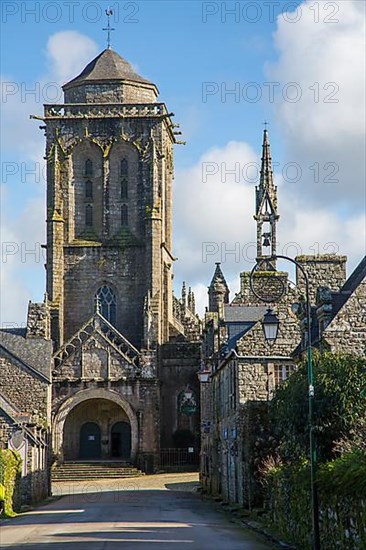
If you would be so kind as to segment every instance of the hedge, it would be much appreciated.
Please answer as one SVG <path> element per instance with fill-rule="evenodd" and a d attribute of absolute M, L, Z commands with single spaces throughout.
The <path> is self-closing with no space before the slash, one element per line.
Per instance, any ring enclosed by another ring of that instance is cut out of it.
<path fill-rule="evenodd" d="M 338 548 L 344 550 L 361 550 L 366 548 L 366 454 L 357 451 L 348 453 L 319 467 L 317 477 L 320 511 L 320 522 L 321 546 L 322 550 L 333 550 Z M 273 468 L 267 475 L 267 507 L 269 513 L 267 517 L 271 526 L 277 530 L 283 537 L 303 550 L 311 548 L 311 523 L 310 470 L 309 464 L 304 461 L 296 465 Z"/>
<path fill-rule="evenodd" d="M 3 514 L 6 516 L 13 516 L 20 508 L 20 491 L 21 469 L 21 464 L 22 462 L 19 454 L 11 449 L 0 450 L 0 482 L 5 488 L 5 505 Z"/>

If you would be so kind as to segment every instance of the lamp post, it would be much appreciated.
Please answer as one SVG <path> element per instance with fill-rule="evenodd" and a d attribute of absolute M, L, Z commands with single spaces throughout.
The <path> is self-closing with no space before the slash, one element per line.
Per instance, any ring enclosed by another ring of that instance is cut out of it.
<path fill-rule="evenodd" d="M 266 340 L 271 346 L 276 341 L 278 332 L 279 324 L 279 319 L 271 309 L 268 309 L 263 319 L 262 324 L 263 329 Z"/>
<path fill-rule="evenodd" d="M 281 255 L 273 255 L 267 260 L 274 261 L 281 259 L 289 261 L 295 265 L 301 272 L 304 278 L 305 284 L 306 304 L 307 336 L 307 355 L 308 379 L 309 426 L 310 425 L 309 433 L 310 453 L 311 481 L 312 523 L 313 533 L 313 546 L 314 550 L 320 550 L 319 510 L 317 486 L 316 481 L 317 460 L 315 439 L 314 432 L 314 401 L 315 397 L 314 388 L 314 379 L 312 357 L 311 332 L 311 308 L 308 276 L 302 265 L 295 260 L 289 257 Z M 273 344 L 277 336 L 279 320 L 269 308 L 263 319 L 262 324 L 266 339 L 269 343 Z M 257 269 L 261 262 L 253 267 L 250 277 L 250 287 L 255 296 L 262 301 L 268 302 L 270 301 L 259 296 L 253 286 L 253 274 Z"/>

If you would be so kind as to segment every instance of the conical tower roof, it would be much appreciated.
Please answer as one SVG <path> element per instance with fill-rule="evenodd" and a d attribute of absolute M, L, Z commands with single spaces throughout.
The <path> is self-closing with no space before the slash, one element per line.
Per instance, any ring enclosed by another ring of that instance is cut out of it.
<path fill-rule="evenodd" d="M 83 71 L 76 77 L 63 86 L 64 90 L 87 83 L 92 83 L 116 81 L 126 81 L 133 82 L 155 86 L 154 84 L 137 74 L 131 65 L 131 64 L 114 51 L 110 49 L 105 49 L 85 67 Z"/>
<path fill-rule="evenodd" d="M 262 188 L 271 189 L 273 188 L 273 176 L 272 163 L 268 131 L 266 128 L 264 131 L 262 149 L 261 167 L 260 176 L 260 185 Z"/>
<path fill-rule="evenodd" d="M 225 278 L 220 266 L 220 262 L 217 262 L 214 274 L 210 284 L 209 289 L 213 289 L 212 290 L 224 287 L 226 291 L 230 291 Z"/>

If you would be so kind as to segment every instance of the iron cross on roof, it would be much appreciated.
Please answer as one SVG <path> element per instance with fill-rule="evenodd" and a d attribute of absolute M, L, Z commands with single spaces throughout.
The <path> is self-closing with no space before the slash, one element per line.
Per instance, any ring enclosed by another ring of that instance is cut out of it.
<path fill-rule="evenodd" d="M 111 49 L 111 32 L 115 30 L 115 28 L 112 28 L 110 25 L 110 18 L 113 14 L 113 10 L 111 8 L 107 8 L 105 11 L 106 14 L 108 19 L 107 20 L 107 27 L 106 27 L 101 30 L 106 31 L 107 31 L 107 48 L 110 49 Z"/>

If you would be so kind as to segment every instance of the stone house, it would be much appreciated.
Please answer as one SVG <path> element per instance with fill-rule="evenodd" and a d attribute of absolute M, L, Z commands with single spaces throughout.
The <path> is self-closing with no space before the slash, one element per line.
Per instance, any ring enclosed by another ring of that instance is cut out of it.
<path fill-rule="evenodd" d="M 27 503 L 47 497 L 50 491 L 50 480 L 49 476 L 50 464 L 51 387 L 52 342 L 49 337 L 49 330 L 45 304 L 29 303 L 27 325 L 26 329 L 9 328 L 0 330 L 0 444 L 2 448 L 9 448 L 18 452 L 22 459 L 21 494 L 23 503 Z"/>
<path fill-rule="evenodd" d="M 240 290 L 230 304 L 228 286 L 218 263 L 208 291 L 209 304 L 204 323 L 201 372 L 201 454 L 201 482 L 207 492 L 220 495 L 226 500 L 250 508 L 260 502 L 261 492 L 257 474 L 260 464 L 271 444 L 267 430 L 267 408 L 275 387 L 291 374 L 306 344 L 305 320 L 303 306 L 304 282 L 300 269 L 296 270 L 296 285 L 290 283 L 287 272 L 277 271 L 275 263 L 269 259 L 276 252 L 277 195 L 273 182 L 268 133 L 265 129 L 260 183 L 256 191 L 257 251 L 260 270 L 253 273 L 251 286 L 249 272 L 240 273 Z M 365 258 L 346 281 L 346 257 L 335 255 L 299 256 L 295 259 L 309 275 L 312 319 L 312 342 L 314 346 L 329 350 L 365 354 L 366 332 L 366 316 L 365 284 L 366 265 Z M 261 323 L 269 305 L 280 321 L 277 339 L 272 345 L 266 341 Z M 299 302 L 299 311 L 295 314 L 292 306 Z M 257 296 L 264 297 L 268 303 L 261 300 Z"/>

